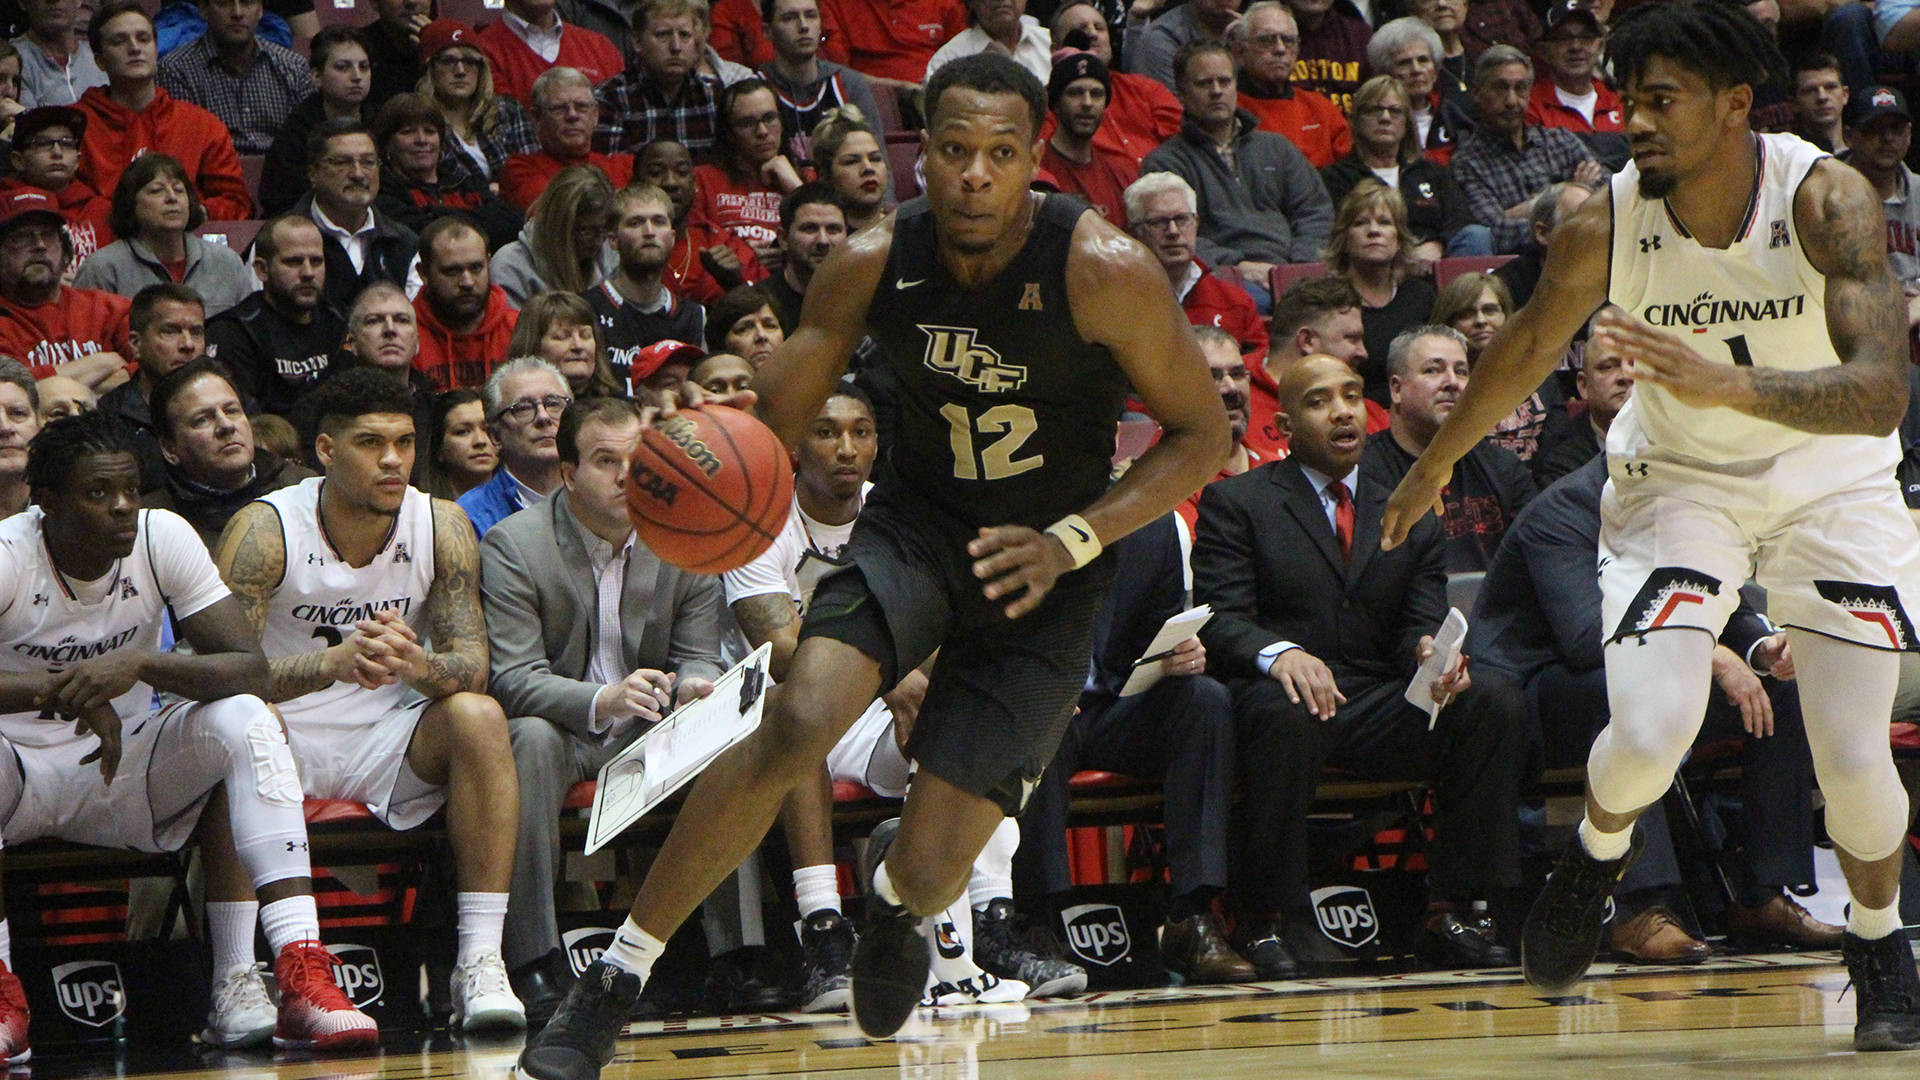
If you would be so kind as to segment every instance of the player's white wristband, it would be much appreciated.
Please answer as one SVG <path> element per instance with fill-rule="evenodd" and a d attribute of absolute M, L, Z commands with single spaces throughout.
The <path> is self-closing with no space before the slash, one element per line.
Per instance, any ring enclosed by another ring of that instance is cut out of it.
<path fill-rule="evenodd" d="M 1074 569 L 1082 568 L 1099 556 L 1103 550 L 1101 542 L 1089 524 L 1079 514 L 1069 514 L 1044 530 L 1061 541 L 1073 562 Z"/>

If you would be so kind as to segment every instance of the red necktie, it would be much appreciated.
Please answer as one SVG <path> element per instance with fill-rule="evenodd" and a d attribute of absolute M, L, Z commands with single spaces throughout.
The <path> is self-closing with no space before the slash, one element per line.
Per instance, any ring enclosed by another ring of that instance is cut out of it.
<path fill-rule="evenodd" d="M 1344 559 L 1350 560 L 1353 541 L 1355 522 L 1354 504 L 1349 490 L 1343 481 L 1335 480 L 1327 489 L 1335 504 L 1334 520 L 1335 530 Z"/>

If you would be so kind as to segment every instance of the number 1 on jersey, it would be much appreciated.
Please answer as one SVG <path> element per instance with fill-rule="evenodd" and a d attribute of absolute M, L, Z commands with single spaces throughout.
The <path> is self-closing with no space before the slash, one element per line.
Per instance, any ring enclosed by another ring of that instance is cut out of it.
<path fill-rule="evenodd" d="M 1729 349 L 1735 366 L 1753 367 L 1753 360 L 1745 339 L 1744 335 L 1737 335 L 1723 340 Z"/>
<path fill-rule="evenodd" d="M 954 457 L 954 476 L 963 480 L 999 480 L 1024 473 L 1044 465 L 1044 454 L 1017 459 L 1013 456 L 1037 429 L 1037 419 L 1032 409 L 1023 405 L 1003 404 L 987 409 L 975 421 L 961 403 L 950 403 L 941 407 L 940 413 L 950 424 L 950 443 Z M 999 436 L 980 450 L 976 459 L 974 436 L 976 431 L 982 436 Z"/>

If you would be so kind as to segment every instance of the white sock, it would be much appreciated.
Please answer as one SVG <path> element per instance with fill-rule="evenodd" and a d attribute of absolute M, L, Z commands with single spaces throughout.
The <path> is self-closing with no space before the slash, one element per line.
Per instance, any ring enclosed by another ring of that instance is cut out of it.
<path fill-rule="evenodd" d="M 1618 860 L 1627 854 L 1631 847 L 1632 826 L 1618 832 L 1603 832 L 1594 827 L 1589 819 L 1583 818 L 1578 828 L 1578 835 L 1583 848 L 1589 856 L 1598 861 L 1607 862 Z"/>
<path fill-rule="evenodd" d="M 1868 908 L 1855 899 L 1849 906 L 1846 929 L 1856 937 L 1866 940 L 1882 939 L 1900 929 L 1902 924 L 1898 909 L 1898 894 L 1897 889 L 1894 900 L 1885 908 Z"/>
<path fill-rule="evenodd" d="M 614 966 L 639 976 L 643 984 L 650 975 L 651 969 L 664 951 L 664 943 L 645 931 L 629 916 L 616 932 L 612 943 L 602 955 L 601 959 Z"/>
<path fill-rule="evenodd" d="M 235 969 L 251 967 L 255 961 L 255 927 L 260 908 L 258 901 L 219 902 L 209 901 L 206 905 L 213 962 L 213 978 L 217 984 Z"/>
<path fill-rule="evenodd" d="M 4 965 L 7 970 L 11 971 L 12 967 L 10 921 L 4 918 L 0 918 L 0 965 Z"/>
<path fill-rule="evenodd" d="M 876 869 L 873 876 L 873 886 L 875 894 L 882 900 L 889 904 L 897 906 L 903 906 L 898 893 L 892 885 L 886 865 L 883 861 Z"/>
<path fill-rule="evenodd" d="M 822 910 L 841 912 L 841 898 L 839 893 L 837 867 L 831 864 L 822 864 L 795 869 L 792 875 L 796 896 L 797 908 L 803 920 Z"/>
<path fill-rule="evenodd" d="M 1019 827 L 1015 819 L 1007 818 L 999 824 L 974 862 L 968 890 L 971 905 L 975 910 L 984 909 L 992 900 L 1012 897 L 1012 861 L 1019 844 Z"/>
<path fill-rule="evenodd" d="M 928 918 L 921 928 L 930 948 L 931 956 L 926 992 L 930 995 L 937 985 L 943 983 L 956 987 L 967 982 L 976 994 L 979 986 L 978 978 L 982 973 L 972 956 L 973 914 L 966 896 L 956 898 L 942 913 Z"/>
<path fill-rule="evenodd" d="M 319 932 L 316 902 L 310 894 L 290 897 L 263 905 L 259 912 L 260 922 L 272 952 L 276 957 L 289 945 L 299 941 L 319 941 Z"/>
<path fill-rule="evenodd" d="M 456 897 L 458 936 L 457 965 L 464 966 L 486 953 L 499 954 L 504 920 L 508 904 L 508 893 L 459 892 Z"/>

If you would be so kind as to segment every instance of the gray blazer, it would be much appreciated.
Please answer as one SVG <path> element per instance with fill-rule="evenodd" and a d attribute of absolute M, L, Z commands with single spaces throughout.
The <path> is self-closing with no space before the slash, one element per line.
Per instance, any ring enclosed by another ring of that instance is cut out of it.
<path fill-rule="evenodd" d="M 481 545 L 482 591 L 491 655 L 490 693 L 510 716 L 541 716 L 590 744 L 601 741 L 590 729 L 593 701 L 602 684 L 587 680 L 595 644 L 597 599 L 585 531 L 571 511 L 564 488 L 539 504 L 506 518 L 489 530 Z M 621 607 L 622 659 L 629 669 L 649 668 L 676 673 L 681 678 L 717 678 L 720 673 L 722 590 L 717 576 L 691 574 L 666 565 L 638 541 L 631 550 Z"/>

